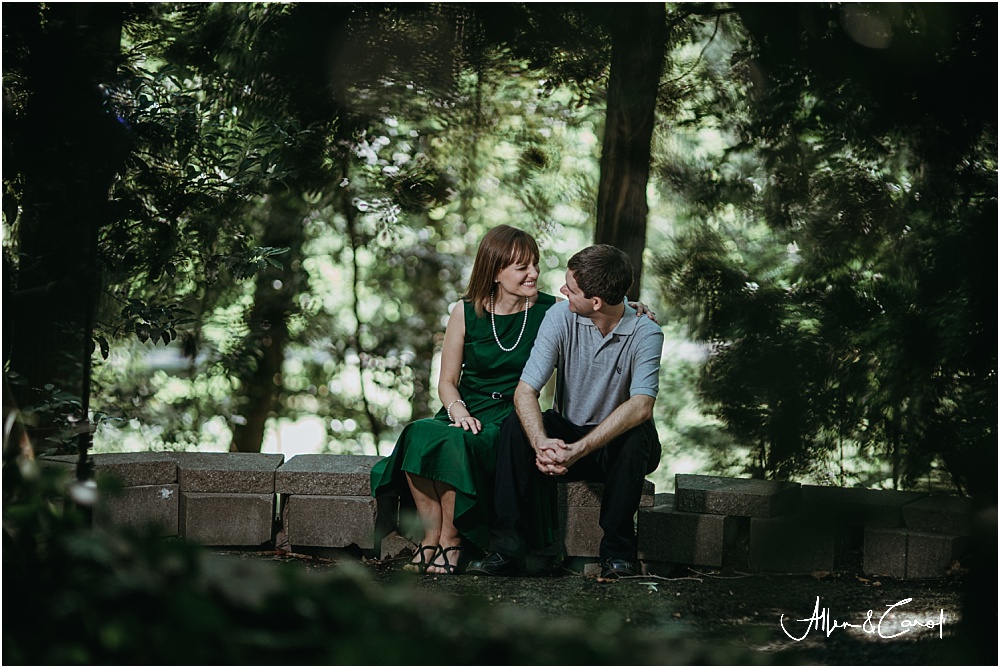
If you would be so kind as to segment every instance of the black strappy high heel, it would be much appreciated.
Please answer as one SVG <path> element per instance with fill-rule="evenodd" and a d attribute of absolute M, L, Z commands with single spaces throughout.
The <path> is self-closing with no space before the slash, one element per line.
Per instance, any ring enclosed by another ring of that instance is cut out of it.
<path fill-rule="evenodd" d="M 416 549 L 415 554 L 420 554 L 419 561 L 410 561 L 403 565 L 402 570 L 420 574 L 425 573 L 427 568 L 436 556 L 439 550 L 439 546 L 425 545 L 421 545 Z M 431 550 L 431 557 L 427 558 L 425 550 Z"/>
<path fill-rule="evenodd" d="M 439 573 L 444 575 L 455 575 L 458 571 L 458 566 L 461 556 L 460 554 L 461 546 L 450 546 L 452 547 L 440 548 L 440 546 L 428 566 L 444 569 L 444 573 Z M 454 565 L 449 562 L 447 555 L 449 551 L 459 551 L 459 558 Z M 440 556 L 442 563 L 438 562 Z M 438 573 L 430 573 L 437 576 Z"/>

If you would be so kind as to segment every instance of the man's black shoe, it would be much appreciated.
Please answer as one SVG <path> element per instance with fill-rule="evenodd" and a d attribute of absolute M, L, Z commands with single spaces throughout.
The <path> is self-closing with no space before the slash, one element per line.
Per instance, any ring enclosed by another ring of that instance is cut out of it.
<path fill-rule="evenodd" d="M 497 552 L 491 552 L 482 559 L 470 562 L 466 569 L 467 574 L 494 576 L 512 576 L 517 574 L 522 568 L 522 564 L 514 558 L 503 555 Z"/>
<path fill-rule="evenodd" d="M 635 576 L 638 574 L 634 563 L 630 560 L 619 558 L 608 558 L 601 561 L 602 572 L 601 579 L 613 580 L 618 578 Z"/>

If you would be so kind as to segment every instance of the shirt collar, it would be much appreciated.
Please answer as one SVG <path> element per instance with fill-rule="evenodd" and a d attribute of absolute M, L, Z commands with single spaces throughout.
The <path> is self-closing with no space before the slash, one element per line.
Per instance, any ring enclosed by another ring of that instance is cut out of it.
<path fill-rule="evenodd" d="M 616 334 L 626 336 L 633 334 L 637 325 L 638 318 L 636 309 L 632 308 L 626 300 L 623 314 L 620 320 L 610 334 Z"/>
<path fill-rule="evenodd" d="M 637 311 L 628 304 L 626 299 L 623 315 L 609 335 L 617 335 L 628 336 L 634 333 L 638 320 Z M 574 313 L 577 323 L 581 323 L 592 327 L 596 327 L 590 318 Z"/>

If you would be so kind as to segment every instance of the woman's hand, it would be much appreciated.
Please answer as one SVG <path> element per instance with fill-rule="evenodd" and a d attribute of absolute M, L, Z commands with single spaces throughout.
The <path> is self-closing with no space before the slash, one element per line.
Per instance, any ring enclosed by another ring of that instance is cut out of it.
<path fill-rule="evenodd" d="M 474 434 L 479 434 L 482 430 L 482 423 L 470 414 L 463 417 L 455 416 L 455 422 L 451 423 L 451 426 L 456 427 L 460 427 L 466 431 L 470 431 Z"/>
<path fill-rule="evenodd" d="M 630 302 L 629 306 L 635 309 L 638 316 L 646 315 L 651 320 L 659 324 L 654 312 L 641 302 Z"/>

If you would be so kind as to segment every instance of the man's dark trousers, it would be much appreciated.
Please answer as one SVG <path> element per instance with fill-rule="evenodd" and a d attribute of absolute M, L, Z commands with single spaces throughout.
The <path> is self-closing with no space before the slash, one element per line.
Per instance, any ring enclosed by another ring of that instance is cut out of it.
<path fill-rule="evenodd" d="M 640 503 L 645 477 L 659 466 L 661 447 L 653 422 L 649 420 L 624 433 L 600 449 L 575 462 L 562 477 L 566 480 L 600 482 L 605 484 L 600 513 L 600 525 L 604 532 L 599 551 L 601 558 L 635 559 L 637 551 L 634 517 Z M 503 424 L 499 436 L 494 500 L 496 516 L 491 535 L 490 549 L 506 556 L 521 558 L 527 553 L 527 547 L 524 540 L 526 525 L 532 518 L 523 515 L 531 484 L 547 484 L 546 475 L 539 471 L 535 463 L 535 454 L 515 412 L 511 412 Z M 577 426 L 550 409 L 543 413 L 543 424 L 548 436 L 571 443 L 579 440 L 594 428 Z"/>

